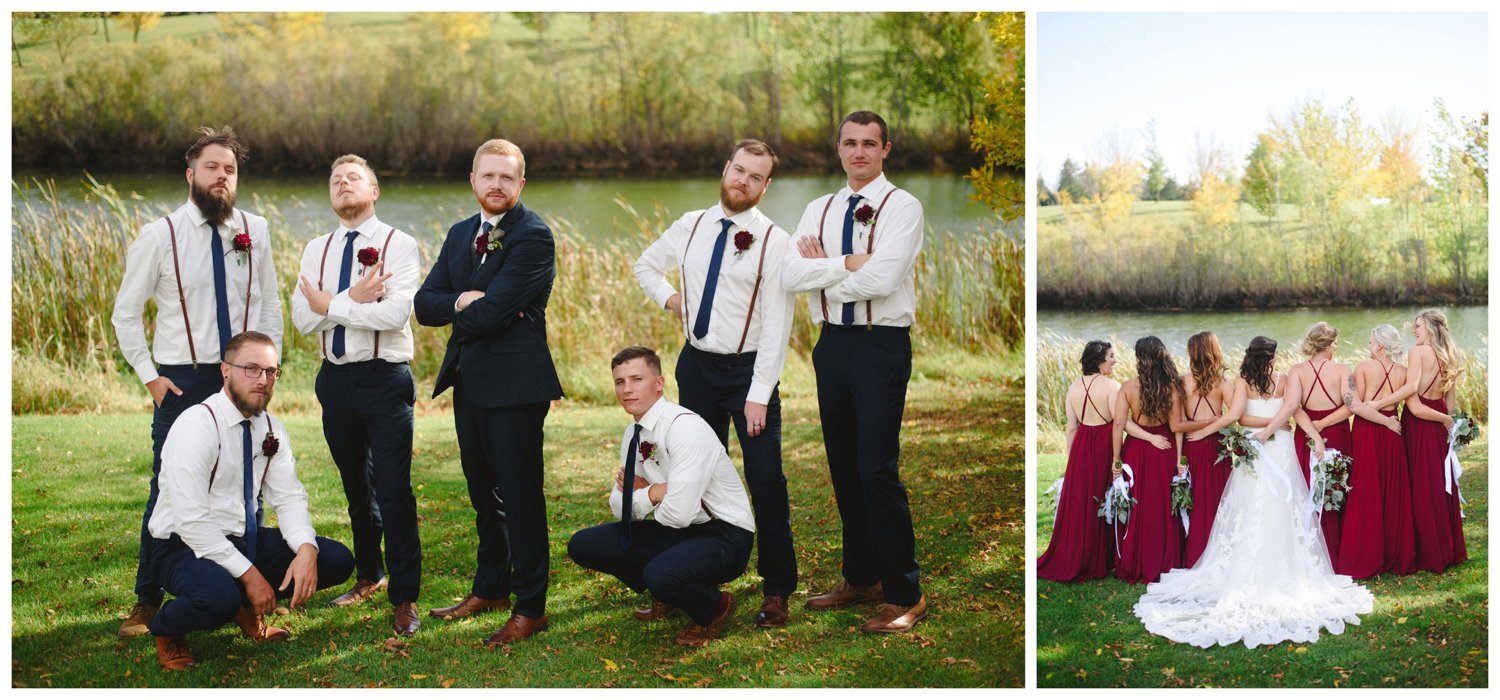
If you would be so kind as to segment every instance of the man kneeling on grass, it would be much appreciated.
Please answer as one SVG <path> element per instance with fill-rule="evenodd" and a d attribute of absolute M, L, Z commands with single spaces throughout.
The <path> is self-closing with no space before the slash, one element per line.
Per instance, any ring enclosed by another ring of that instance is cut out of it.
<path fill-rule="evenodd" d="M 279 372 L 277 349 L 269 336 L 252 330 L 233 337 L 227 344 L 220 367 L 225 388 L 186 412 L 173 425 L 163 446 L 159 500 L 148 526 L 155 541 L 152 563 L 158 581 L 174 596 L 150 621 L 150 632 L 155 635 L 159 666 L 167 670 L 183 670 L 197 664 L 182 639 L 187 631 L 216 629 L 232 619 L 256 642 L 285 639 L 289 632 L 265 624 L 262 617 L 274 609 L 277 598 L 290 597 L 293 607 L 305 603 L 315 590 L 344 583 L 355 566 L 350 549 L 335 541 L 315 536 L 307 509 L 308 495 L 297 477 L 287 431 L 267 410 Z M 258 526 L 256 501 L 261 491 L 278 516 L 280 529 Z M 274 591 L 270 581 L 281 582 Z"/>
<path fill-rule="evenodd" d="M 708 424 L 699 416 L 663 398 L 664 379 L 659 358 L 651 348 L 626 347 L 611 360 L 616 394 L 621 406 L 636 419 L 623 434 L 621 459 L 609 505 L 618 521 L 581 530 L 568 543 L 569 556 L 581 566 L 615 576 L 637 593 L 649 589 L 655 601 L 649 609 L 635 611 L 639 620 L 661 619 L 680 607 L 693 620 L 675 637 L 678 644 L 701 647 L 720 635 L 734 607 L 734 597 L 718 587 L 744 574 L 754 539 L 754 522 L 748 496 L 725 450 Z"/>

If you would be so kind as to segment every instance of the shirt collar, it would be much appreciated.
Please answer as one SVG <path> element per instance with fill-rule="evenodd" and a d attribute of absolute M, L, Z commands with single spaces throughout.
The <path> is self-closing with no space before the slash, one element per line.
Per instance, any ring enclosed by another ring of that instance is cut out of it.
<path fill-rule="evenodd" d="M 364 239 L 372 237 L 377 228 L 384 226 L 373 212 L 367 219 L 357 224 L 354 230 L 358 230 L 359 234 L 358 238 Z M 340 241 L 344 240 L 346 234 L 350 229 L 341 222 L 334 234 L 335 240 Z"/>
<path fill-rule="evenodd" d="M 656 402 L 642 417 L 637 423 L 645 430 L 655 435 L 657 427 L 663 418 L 672 412 L 677 406 L 662 396 Z"/>
<path fill-rule="evenodd" d="M 226 385 L 223 389 L 205 400 L 204 404 L 211 404 L 212 415 L 220 432 L 230 427 L 238 425 L 246 420 L 229 396 L 229 390 Z M 261 419 L 265 412 L 249 417 L 252 422 L 252 426 L 257 419 Z M 235 371 L 242 371 L 237 368 L 231 368 Z"/>
<path fill-rule="evenodd" d="M 856 193 L 847 184 L 837 193 L 840 201 L 846 202 L 851 195 L 857 194 L 868 203 L 878 202 L 880 197 L 889 189 L 893 187 L 882 173 Z"/>
<path fill-rule="evenodd" d="M 727 218 L 741 230 L 752 230 L 754 224 L 761 215 L 755 206 L 731 216 L 727 216 L 722 204 L 715 204 L 708 212 L 708 216 L 713 218 L 715 222 Z"/>
<path fill-rule="evenodd" d="M 186 211 L 195 227 L 200 227 L 208 223 L 207 217 L 193 201 L 189 199 L 185 206 Z M 235 214 L 238 213 L 238 208 L 231 210 L 228 222 L 217 222 L 222 225 L 227 223 L 227 226 L 221 228 L 221 235 L 225 230 L 234 231 L 241 231 L 239 219 Z"/>

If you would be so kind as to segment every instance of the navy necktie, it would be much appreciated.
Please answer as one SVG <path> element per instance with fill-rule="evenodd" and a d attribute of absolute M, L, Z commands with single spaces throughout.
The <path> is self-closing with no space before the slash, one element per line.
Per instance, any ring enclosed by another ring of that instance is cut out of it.
<path fill-rule="evenodd" d="M 842 255 L 850 255 L 854 253 L 853 243 L 854 215 L 855 210 L 861 198 L 860 194 L 850 195 L 844 220 L 842 234 Z M 854 302 L 845 302 L 842 306 L 842 325 L 854 325 Z"/>
<path fill-rule="evenodd" d="M 358 235 L 358 230 L 352 230 L 346 233 L 347 241 L 343 253 L 337 292 L 342 292 L 350 287 L 352 272 L 354 245 Z M 334 357 L 343 358 L 346 349 L 345 340 L 346 329 L 343 325 L 339 325 L 334 328 L 332 350 Z"/>
<path fill-rule="evenodd" d="M 633 511 L 632 498 L 636 473 L 636 465 L 642 427 L 638 422 L 634 427 L 634 432 L 628 448 L 624 477 L 622 487 L 622 496 L 620 544 L 623 549 L 629 549 L 631 545 L 631 531 L 633 520 Z"/>
<path fill-rule="evenodd" d="M 220 359 L 224 359 L 223 353 L 232 335 L 232 327 L 229 314 L 227 284 L 227 273 L 225 265 L 225 253 L 223 243 L 216 223 L 210 221 L 211 233 L 211 253 L 215 287 L 216 309 L 219 340 Z"/>
<path fill-rule="evenodd" d="M 253 561 L 256 554 L 258 525 L 257 518 L 257 508 L 254 485 L 251 432 L 251 422 L 247 419 L 240 424 L 244 427 L 243 450 L 243 498 L 244 502 L 246 555 Z"/>
<path fill-rule="evenodd" d="M 693 338 L 701 339 L 706 335 L 709 329 L 709 323 L 718 280 L 728 238 L 728 233 L 733 224 L 731 219 L 722 219 L 722 227 L 721 232 L 716 239 L 700 305 L 693 328 Z"/>

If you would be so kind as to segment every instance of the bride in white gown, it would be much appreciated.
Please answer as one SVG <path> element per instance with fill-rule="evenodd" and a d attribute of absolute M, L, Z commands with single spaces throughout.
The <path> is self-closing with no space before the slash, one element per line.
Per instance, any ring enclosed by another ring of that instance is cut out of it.
<path fill-rule="evenodd" d="M 1258 336 L 1247 351 L 1230 409 L 1218 421 L 1199 432 L 1205 435 L 1237 420 L 1251 427 L 1267 426 L 1254 435 L 1261 440 L 1253 474 L 1235 468 L 1220 502 L 1206 550 L 1192 569 L 1173 569 L 1148 588 L 1133 610 L 1151 633 L 1204 648 L 1241 642 L 1251 648 L 1287 641 L 1309 643 L 1317 640 L 1322 627 L 1335 635 L 1373 609 L 1373 595 L 1349 577 L 1333 573 L 1322 530 L 1309 518 L 1308 487 L 1303 479 L 1286 423 L 1302 393 L 1295 378 L 1283 387 L 1284 377 L 1271 371 L 1276 341 Z"/>

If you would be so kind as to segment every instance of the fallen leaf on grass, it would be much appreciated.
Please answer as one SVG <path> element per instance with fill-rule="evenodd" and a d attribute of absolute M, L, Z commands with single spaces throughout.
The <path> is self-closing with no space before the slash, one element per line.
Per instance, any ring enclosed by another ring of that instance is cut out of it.
<path fill-rule="evenodd" d="M 601 658 L 602 662 L 603 661 L 605 669 L 610 672 L 614 672 L 619 670 L 618 664 L 611 660 L 607 658 Z"/>
<path fill-rule="evenodd" d="M 412 673 L 414 674 L 409 674 L 409 677 L 414 680 L 423 680 L 429 677 L 429 674 L 418 674 Z"/>

